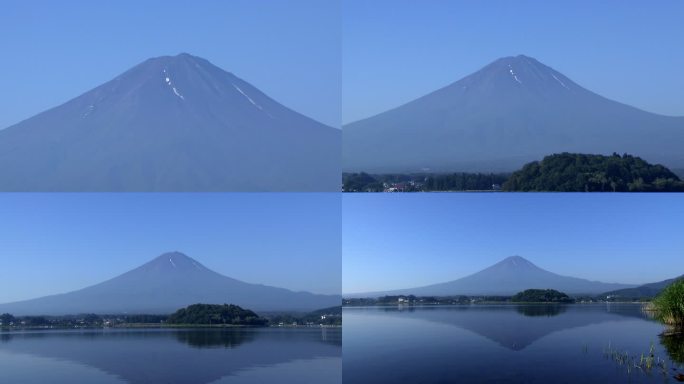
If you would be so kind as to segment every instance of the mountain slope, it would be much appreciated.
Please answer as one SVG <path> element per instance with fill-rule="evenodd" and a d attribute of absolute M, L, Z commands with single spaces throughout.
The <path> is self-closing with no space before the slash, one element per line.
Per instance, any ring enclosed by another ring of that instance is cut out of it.
<path fill-rule="evenodd" d="M 186 54 L 149 59 L 108 82 L 61 105 L 0 131 L 0 190 L 9 191 L 338 191 L 339 184 L 341 131 L 312 120 L 281 105 L 245 81 L 203 59 Z"/>
<path fill-rule="evenodd" d="M 367 294 L 369 296 L 398 295 L 397 294 L 423 296 L 476 295 L 512 295 L 526 289 L 554 289 L 569 294 L 594 294 L 616 289 L 628 288 L 633 286 L 624 284 L 606 283 L 559 275 L 540 268 L 520 256 L 511 256 L 477 273 L 455 280 L 443 283 L 409 289 L 404 289 L 386 292 L 378 292 Z"/>
<path fill-rule="evenodd" d="M 194 303 L 223 304 L 234 304 L 254 311 L 308 311 L 333 306 L 340 305 L 341 297 L 336 295 L 321 295 L 304 292 L 295 292 L 285 289 L 256 284 L 251 284 L 227 277 L 208 269 L 195 260 L 181 253 L 174 252 L 164 254 L 139 267 L 107 281 L 73 292 L 0 305 L 0 313 L 8 312 L 17 315 L 51 315 L 89 313 L 109 314 L 124 313 L 170 313 Z"/>
<path fill-rule="evenodd" d="M 399 107 L 343 127 L 343 170 L 349 172 L 364 171 L 374 173 L 432 171 L 511 171 L 551 153 L 570 152 L 599 154 L 628 153 L 675 168 L 684 166 L 684 153 L 680 150 L 684 142 L 684 117 L 670 117 L 653 114 L 604 98 L 581 87 L 560 73 L 530 57 L 521 55 L 499 59 L 463 79 Z"/>
<path fill-rule="evenodd" d="M 637 287 L 617 290 L 604 293 L 602 296 L 613 296 L 619 298 L 635 299 L 644 298 L 652 298 L 658 295 L 668 286 L 678 280 L 684 279 L 684 275 L 678 277 L 661 281 L 659 282 L 645 284 Z"/>

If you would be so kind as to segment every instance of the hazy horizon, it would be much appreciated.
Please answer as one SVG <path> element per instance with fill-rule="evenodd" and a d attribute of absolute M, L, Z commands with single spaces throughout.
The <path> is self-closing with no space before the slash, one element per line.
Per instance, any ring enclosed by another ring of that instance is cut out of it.
<path fill-rule="evenodd" d="M 179 251 L 196 260 L 211 270 L 241 281 L 321 294 L 339 294 L 341 290 L 341 261 L 340 254 L 341 196 L 331 193 L 186 193 L 147 194 L 143 193 L 41 194 L 0 194 L 0 261 L 3 267 L 0 276 L 0 304 L 77 290 L 110 279 L 150 261 L 165 252 Z"/>
<path fill-rule="evenodd" d="M 141 7 L 139 3 L 129 0 L 102 4 L 80 1 L 58 3 L 42 0 L 5 2 L 0 18 L 0 34 L 13 37 L 0 41 L 0 47 L 6 59 L 0 62 L 0 73 L 5 74 L 0 103 L 5 107 L 0 118 L 0 130 L 64 103 L 114 78 L 134 66 L 152 57 L 187 53 L 207 59 L 215 65 L 240 77 L 285 106 L 327 125 L 340 128 L 341 29 L 339 4 L 309 0 L 300 0 L 284 3 L 272 1 L 258 3 L 242 0 L 226 2 L 210 1 L 195 4 L 152 0 Z"/>
<path fill-rule="evenodd" d="M 642 284 L 665 280 L 684 274 L 684 242 L 679 233 L 679 223 L 684 214 L 684 197 L 677 194 L 569 194 L 428 193 L 424 194 L 343 194 L 343 294 L 349 294 L 412 288 L 459 279 L 488 267 L 510 256 L 518 255 L 553 273 L 609 283 Z"/>
<path fill-rule="evenodd" d="M 607 98 L 653 113 L 671 116 L 684 116 L 684 78 L 680 74 L 684 61 L 684 53 L 679 47 L 684 28 L 679 19 L 684 10 L 684 2 L 670 1 L 649 4 L 632 1 L 618 4 L 582 1 L 569 3 L 520 1 L 464 2 L 445 2 L 375 1 L 371 3 L 355 0 L 343 2 L 343 55 L 342 122 L 348 124 L 387 111 L 452 83 L 480 69 L 498 58 L 523 54 L 532 57 L 562 73 L 580 85 Z"/>

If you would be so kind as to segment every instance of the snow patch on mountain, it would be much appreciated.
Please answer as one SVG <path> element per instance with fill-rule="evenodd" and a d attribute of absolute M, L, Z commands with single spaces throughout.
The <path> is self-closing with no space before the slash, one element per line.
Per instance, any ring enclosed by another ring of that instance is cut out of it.
<path fill-rule="evenodd" d="M 253 105 L 259 109 L 262 110 L 264 109 L 258 104 L 244 92 L 241 88 L 234 84 L 232 84 L 235 89 L 240 93 Z"/>
<path fill-rule="evenodd" d="M 515 73 L 512 68 L 510 64 L 509 65 L 509 72 L 514 79 L 516 81 L 521 84 L 523 83 L 520 81 Z"/>
<path fill-rule="evenodd" d="M 166 84 L 171 87 L 174 94 L 183 100 L 185 100 L 184 96 L 181 94 L 179 92 L 175 86 L 172 83 L 171 79 L 167 73 L 166 69 L 164 69 L 163 72 L 165 79 Z"/>
<path fill-rule="evenodd" d="M 561 84 L 564 88 L 569 89 L 564 83 L 553 74 L 551 74 L 554 79 Z"/>

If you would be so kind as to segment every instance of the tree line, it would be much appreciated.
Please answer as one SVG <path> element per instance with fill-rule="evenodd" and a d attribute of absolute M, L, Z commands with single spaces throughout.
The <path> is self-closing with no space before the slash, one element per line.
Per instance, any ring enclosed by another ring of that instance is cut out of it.
<path fill-rule="evenodd" d="M 627 154 L 620 155 L 615 153 L 609 156 L 577 153 L 562 153 L 546 156 L 540 161 L 530 162 L 514 173 L 435 173 L 391 174 L 343 173 L 343 192 L 417 192 L 440 191 L 533 191 L 596 192 L 684 192 L 684 182 L 672 171 L 660 164 L 651 164 L 638 157 Z"/>
<path fill-rule="evenodd" d="M 139 325 L 155 325 L 159 326 L 172 325 L 205 325 L 276 326 L 282 323 L 287 325 L 308 326 L 317 325 L 338 326 L 342 324 L 341 306 L 327 308 L 305 313 L 286 313 L 282 312 L 259 315 L 253 311 L 230 304 L 215 305 L 211 304 L 194 304 L 184 308 L 180 309 L 172 314 L 116 314 L 108 315 L 88 314 L 53 316 L 16 316 L 6 313 L 0 315 L 0 328 L 80 328 L 103 327 L 123 327 Z"/>
<path fill-rule="evenodd" d="M 421 173 L 411 174 L 370 174 L 363 172 L 359 173 L 343 173 L 343 192 L 382 192 L 387 191 L 410 192 L 449 191 L 483 191 L 498 190 L 511 174 L 506 173 L 466 173 L 462 172 L 456 173 L 432 174 Z"/>

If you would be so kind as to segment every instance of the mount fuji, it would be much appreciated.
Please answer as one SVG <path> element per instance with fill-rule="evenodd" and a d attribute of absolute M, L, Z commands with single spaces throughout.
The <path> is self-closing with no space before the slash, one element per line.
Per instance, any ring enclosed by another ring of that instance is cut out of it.
<path fill-rule="evenodd" d="M 634 285 L 607 283 L 560 275 L 544 270 L 521 256 L 511 256 L 485 269 L 473 274 L 453 281 L 409 289 L 403 289 L 385 292 L 377 292 L 365 294 L 353 294 L 354 297 L 368 296 L 373 297 L 388 295 L 444 296 L 461 295 L 511 295 L 527 289 L 555 289 L 568 294 L 598 294 L 607 291 L 634 287 Z"/>
<path fill-rule="evenodd" d="M 480 70 L 443 88 L 396 108 L 344 126 L 342 165 L 344 171 L 378 173 L 403 172 L 504 172 L 516 170 L 529 161 L 541 160 L 546 155 L 563 152 L 597 154 L 627 153 L 673 168 L 684 168 L 684 117 L 661 116 L 604 98 L 580 86 L 559 72 L 528 56 L 520 55 L 498 59 Z"/>
<path fill-rule="evenodd" d="M 148 59 L 112 80 L 63 104 L 0 131 L 0 191 L 339 191 L 341 131 L 317 122 L 280 104 L 247 82 L 201 58 L 186 54 Z"/>
<path fill-rule="evenodd" d="M 135 269 L 101 283 L 72 292 L 5 304 L 0 304 L 0 313 L 11 313 L 15 315 L 56 315 L 90 313 L 105 314 L 118 314 L 125 313 L 134 314 L 171 313 L 180 308 L 197 303 L 221 304 L 226 303 L 234 304 L 257 311 L 307 311 L 340 305 L 342 298 L 338 295 L 325 295 L 291 291 L 286 289 L 244 282 L 222 275 L 207 268 L 195 260 L 179 252 L 172 252 L 163 254 Z"/>

